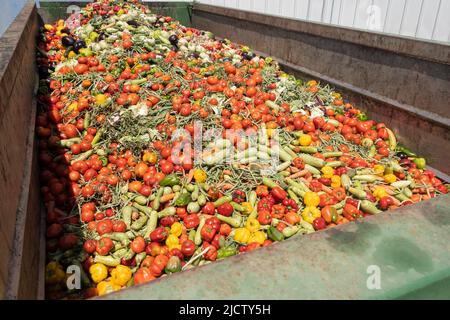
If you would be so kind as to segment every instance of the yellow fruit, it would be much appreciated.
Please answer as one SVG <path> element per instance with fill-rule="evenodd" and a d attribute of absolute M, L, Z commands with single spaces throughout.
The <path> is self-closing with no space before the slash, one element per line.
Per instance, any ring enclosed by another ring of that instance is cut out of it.
<path fill-rule="evenodd" d="M 106 266 L 100 263 L 96 263 L 92 265 L 91 265 L 89 269 L 89 271 L 91 275 L 92 280 L 96 283 L 98 283 L 105 279 L 106 279 L 107 275 L 108 275 L 108 271 Z"/>
<path fill-rule="evenodd" d="M 318 194 L 314 192 L 306 192 L 304 196 L 304 202 L 307 207 L 316 207 L 318 206 L 320 202 L 320 198 Z"/>
<path fill-rule="evenodd" d="M 298 141 L 301 146 L 309 146 L 311 144 L 312 140 L 311 136 L 309 135 L 302 135 L 299 139 Z"/>

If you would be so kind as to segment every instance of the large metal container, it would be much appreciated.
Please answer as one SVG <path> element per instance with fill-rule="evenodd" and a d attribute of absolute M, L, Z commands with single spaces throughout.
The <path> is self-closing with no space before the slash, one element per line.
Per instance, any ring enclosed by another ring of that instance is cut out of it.
<path fill-rule="evenodd" d="M 132 298 L 153 299 L 238 299 L 247 298 L 258 299 L 409 298 L 450 298 L 450 194 L 428 201 L 307 236 L 297 237 L 275 245 L 117 292 L 103 298 L 118 299 Z M 192 25 L 250 46 L 279 60 L 284 69 L 304 78 L 315 78 L 335 86 L 372 117 L 393 127 L 403 143 L 428 158 L 431 166 L 439 170 L 442 177 L 450 173 L 448 157 L 450 149 L 450 48 L 444 45 L 315 24 L 202 5 L 194 5 Z M 0 195 L 0 233 L 3 239 L 0 243 L 0 251 L 3 255 L 0 265 L 0 297 L 12 299 L 43 298 L 43 267 L 45 259 L 44 220 L 40 207 L 37 159 L 34 135 L 35 106 L 33 99 L 37 78 L 35 74 L 35 37 L 40 21 L 34 1 L 29 2 L 0 40 Z M 380 287 L 374 286 L 370 277 L 379 272 Z M 47 20 L 51 12 L 40 12 Z"/>

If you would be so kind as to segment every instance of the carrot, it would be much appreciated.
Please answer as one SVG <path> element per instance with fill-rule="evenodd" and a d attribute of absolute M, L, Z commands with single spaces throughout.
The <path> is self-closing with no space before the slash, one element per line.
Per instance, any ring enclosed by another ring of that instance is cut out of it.
<path fill-rule="evenodd" d="M 293 179 L 302 177 L 307 175 L 309 172 L 308 170 L 304 169 L 305 170 L 298 171 L 295 173 L 289 176 L 289 178 Z M 296 169 L 298 170 L 297 167 Z M 307 181 L 306 179 L 305 181 Z"/>
<path fill-rule="evenodd" d="M 331 195 L 333 192 L 334 191 L 330 188 L 324 185 L 322 185 L 322 191 L 326 192 L 326 193 Z"/>
<path fill-rule="evenodd" d="M 222 187 L 223 190 L 228 190 L 234 187 L 233 186 L 231 183 L 225 183 Z"/>
<path fill-rule="evenodd" d="M 164 203 L 169 201 L 173 199 L 175 197 L 175 193 L 168 193 L 170 194 L 162 195 L 160 198 L 160 203 Z"/>
<path fill-rule="evenodd" d="M 191 169 L 188 174 L 187 177 L 187 184 L 189 184 L 192 180 L 194 175 L 194 171 L 195 170 Z"/>
<path fill-rule="evenodd" d="M 224 169 L 222 173 L 224 174 L 222 175 L 232 175 L 232 174 L 231 170 L 225 169 Z"/>

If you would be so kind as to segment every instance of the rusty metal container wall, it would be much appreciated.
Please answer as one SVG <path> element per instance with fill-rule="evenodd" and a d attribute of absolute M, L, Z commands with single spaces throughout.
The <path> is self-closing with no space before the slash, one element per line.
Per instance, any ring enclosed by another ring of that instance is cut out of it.
<path fill-rule="evenodd" d="M 450 167 L 447 158 L 450 148 L 450 46 L 441 44 L 354 30 L 225 8 L 200 4 L 195 4 L 193 14 L 193 25 L 198 28 L 208 30 L 220 37 L 225 37 L 246 45 L 265 54 L 274 56 L 286 71 L 304 78 L 313 78 L 326 82 L 343 91 L 345 96 L 362 109 L 367 111 L 371 117 L 392 127 L 403 143 L 428 158 L 432 166 L 446 174 L 450 174 Z"/>
<path fill-rule="evenodd" d="M 0 298 L 42 298 L 40 277 L 43 273 L 42 269 L 44 248 L 37 246 L 42 235 L 40 224 L 37 155 L 34 143 L 34 120 L 36 107 L 33 103 L 33 93 L 36 79 L 34 58 L 35 42 L 39 20 L 33 1 L 29 2 L 0 41 L 0 105 L 0 178 L 4 180 L 0 187 L 0 232 L 4 240 L 0 249 L 4 256 L 0 265 Z M 444 116 L 433 118 L 417 106 L 409 110 L 404 110 L 404 104 L 371 91 L 369 87 L 360 87 L 336 80 L 327 73 L 318 72 L 290 62 L 290 55 L 281 59 L 284 68 L 304 77 L 315 77 L 336 85 L 344 90 L 353 101 L 358 101 L 358 105 L 369 110 L 371 117 L 386 119 L 386 123 L 393 125 L 407 144 L 429 156 L 433 165 L 448 173 L 449 130 L 448 121 L 448 104 L 442 104 Z M 448 233 L 448 196 L 436 201 L 425 203 L 410 210 L 402 209 L 403 214 L 384 214 L 364 222 L 370 224 L 389 224 L 391 217 L 398 222 L 386 232 L 400 233 L 402 221 L 410 221 L 410 212 L 431 224 L 425 226 L 430 233 L 440 234 L 443 241 Z M 148 286 L 142 286 L 123 291 L 110 297 L 123 298 L 148 298 L 153 288 L 161 286 L 160 297 L 171 292 L 170 284 L 177 278 L 184 278 L 182 273 L 170 280 L 164 279 Z M 243 268 L 258 264 L 267 250 L 262 250 L 248 256 L 240 256 L 225 262 L 186 273 L 186 284 L 190 281 L 190 276 L 199 277 L 202 273 L 215 268 L 228 272 L 224 267 L 239 260 Z M 228 29 L 223 29 L 223 18 L 216 14 L 202 12 L 198 7 L 194 12 L 194 24 L 205 29 L 211 30 L 218 35 L 227 36 Z M 448 257 L 448 245 L 442 246 L 440 240 L 432 245 L 423 247 L 424 251 L 431 250 L 434 258 L 441 249 L 446 255 L 440 255 L 438 268 L 427 269 L 431 280 L 426 286 L 449 276 L 449 269 L 442 259 Z M 230 18 L 229 30 L 236 30 L 229 37 L 233 40 L 249 44 L 257 49 L 278 56 L 274 46 L 275 41 L 255 46 L 252 39 L 246 39 L 249 30 L 234 28 L 234 19 Z M 449 65 L 444 51 L 421 51 L 410 47 L 413 58 L 428 63 L 436 63 L 444 69 Z M 329 242 L 334 238 L 333 233 L 347 232 L 354 233 L 355 223 L 332 232 L 322 232 L 310 237 L 298 239 L 304 246 L 312 245 L 322 238 Z M 401 293 L 387 292 L 380 297 L 398 297 L 420 288 L 416 286 L 420 281 L 408 284 L 415 279 L 405 277 Z M 325 40 L 312 36 L 303 48 L 325 46 Z M 336 259 L 345 265 L 346 252 L 336 252 Z M 297 241 L 293 240 L 281 245 L 288 251 L 295 247 Z M 367 45 L 351 43 L 353 50 L 369 50 Z M 413 222 L 407 224 L 410 230 L 412 242 L 417 231 Z M 336 40 L 335 47 L 346 46 L 348 41 Z M 327 58 L 320 62 L 325 65 L 334 62 Z M 449 80 L 443 75 L 435 81 Z M 431 141 L 428 147 L 423 145 L 427 139 Z M 425 89 L 417 84 L 414 90 Z M 355 259 L 364 259 L 355 252 Z M 407 46 L 401 56 L 406 56 Z M 376 50 L 388 51 L 377 46 Z M 293 54 L 295 47 L 287 51 Z M 416 139 L 417 132 L 423 136 Z M 264 35 L 255 33 L 258 38 Z M 430 74 L 429 81 L 434 81 Z M 430 213 L 425 218 L 424 212 Z M 211 17 L 216 20 L 212 24 Z"/>
<path fill-rule="evenodd" d="M 42 272 L 39 268 L 41 250 L 35 246 L 40 242 L 40 224 L 38 175 L 37 160 L 34 143 L 34 126 L 36 111 L 36 106 L 33 100 L 37 77 L 35 67 L 35 56 L 36 36 L 38 28 L 38 16 L 34 1 L 29 1 L 0 39 L 0 181 L 0 233 L 2 240 L 0 244 L 0 250 L 2 257 L 0 264 L 0 298 L 17 298 L 30 299 L 39 297 L 38 290 L 39 276 Z"/>

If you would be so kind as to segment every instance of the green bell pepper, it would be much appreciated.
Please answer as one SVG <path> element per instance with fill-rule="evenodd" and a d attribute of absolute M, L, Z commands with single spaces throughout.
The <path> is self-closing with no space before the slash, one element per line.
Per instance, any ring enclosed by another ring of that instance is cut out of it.
<path fill-rule="evenodd" d="M 167 186 L 172 186 L 176 185 L 180 183 L 180 180 L 178 176 L 174 173 L 168 175 L 160 182 L 160 186 L 166 187 Z"/>
<path fill-rule="evenodd" d="M 281 241 L 285 238 L 284 237 L 283 233 L 279 231 L 279 230 L 272 226 L 267 230 L 267 234 L 269 238 L 270 239 L 274 241 Z"/>

